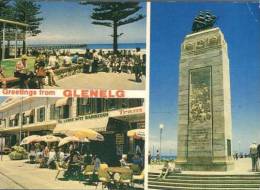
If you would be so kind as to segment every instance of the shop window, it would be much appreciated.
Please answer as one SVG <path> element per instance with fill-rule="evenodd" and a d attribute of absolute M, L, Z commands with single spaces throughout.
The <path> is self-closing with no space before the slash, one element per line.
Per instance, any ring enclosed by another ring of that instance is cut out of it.
<path fill-rule="evenodd" d="M 119 105 L 118 107 L 118 103 L 117 99 L 108 99 L 107 104 L 108 111 L 113 110 L 114 110 L 118 109 Z"/>
<path fill-rule="evenodd" d="M 129 99 L 129 108 L 133 107 L 137 107 L 142 106 L 142 100 L 140 99 Z"/>
<path fill-rule="evenodd" d="M 0 122 L 0 126 L 5 127 L 6 127 L 6 119 L 1 119 Z"/>
<path fill-rule="evenodd" d="M 129 138 L 129 154 L 135 154 L 135 146 L 134 139 L 133 138 Z"/>
<path fill-rule="evenodd" d="M 56 118 L 56 111 L 57 107 L 56 109 L 55 104 L 51 105 L 50 106 L 50 120 L 55 120 Z"/>
<path fill-rule="evenodd" d="M 91 103 L 90 101 L 91 99 L 78 98 L 77 101 L 77 114 L 78 116 L 82 115 L 86 115 L 91 113 Z"/>
<path fill-rule="evenodd" d="M 19 114 L 16 114 L 15 117 L 14 122 L 14 126 L 18 126 L 19 122 Z"/>
<path fill-rule="evenodd" d="M 29 124 L 30 124 L 34 123 L 35 111 L 34 109 L 31 114 L 29 116 Z"/>
<path fill-rule="evenodd" d="M 129 106 L 129 99 L 122 99 L 122 108 L 128 108 Z"/>
<path fill-rule="evenodd" d="M 42 108 L 37 109 L 37 122 L 41 122 L 45 121 L 45 107 L 40 107 Z"/>
<path fill-rule="evenodd" d="M 24 113 L 23 112 L 22 119 L 22 123 L 23 125 L 27 124 L 27 116 L 26 118 Z"/>
<path fill-rule="evenodd" d="M 64 107 L 63 105 L 63 119 L 69 118 L 69 107 L 70 109 L 69 105 L 65 105 Z"/>
<path fill-rule="evenodd" d="M 59 119 L 64 119 L 69 118 L 70 110 L 68 109 L 70 109 L 69 105 L 63 105 L 65 106 L 57 107 L 56 110 L 56 118 Z"/>

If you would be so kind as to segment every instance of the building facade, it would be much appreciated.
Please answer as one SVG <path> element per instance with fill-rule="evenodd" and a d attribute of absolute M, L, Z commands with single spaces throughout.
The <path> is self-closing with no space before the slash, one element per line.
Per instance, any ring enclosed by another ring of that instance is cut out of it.
<path fill-rule="evenodd" d="M 110 164 L 114 164 L 119 158 L 123 154 L 134 155 L 136 144 L 140 147 L 144 148 L 144 142 L 127 137 L 127 131 L 138 128 L 144 128 L 145 124 L 144 101 L 143 99 L 113 99 L 91 98 L 86 99 L 80 98 L 59 98 L 37 97 L 28 97 L 18 98 L 10 97 L 0 104 L 0 135 L 5 142 L 5 146 L 10 147 L 19 143 L 25 137 L 31 135 L 42 135 L 51 134 L 55 128 L 64 127 L 70 127 L 85 126 L 102 134 L 105 140 L 102 142 L 98 142 L 92 141 L 90 144 L 90 152 L 97 154 L 102 154 L 103 159 Z"/>

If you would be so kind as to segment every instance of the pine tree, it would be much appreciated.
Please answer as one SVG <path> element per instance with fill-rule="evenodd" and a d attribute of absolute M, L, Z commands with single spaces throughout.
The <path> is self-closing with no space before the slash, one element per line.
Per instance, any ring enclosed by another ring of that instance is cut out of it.
<path fill-rule="evenodd" d="M 90 5 L 94 6 L 93 11 L 91 17 L 94 21 L 91 23 L 96 25 L 100 25 L 113 28 L 113 34 L 111 35 L 113 38 L 113 48 L 114 52 L 117 52 L 118 48 L 118 39 L 123 33 L 118 34 L 118 28 L 121 26 L 135 22 L 140 20 L 144 18 L 146 16 L 142 14 L 137 14 L 137 12 L 143 7 L 139 6 L 139 2 L 94 2 L 82 1 L 81 4 L 86 5 Z"/>
<path fill-rule="evenodd" d="M 28 24 L 28 27 L 23 31 L 32 36 L 35 36 L 42 32 L 41 31 L 39 28 L 40 25 L 43 18 L 39 16 L 41 12 L 40 9 L 40 5 L 39 5 L 33 0 L 15 0 L 14 8 L 15 10 L 15 19 L 20 22 Z M 26 52 L 25 46 L 26 48 L 25 40 L 23 40 L 23 54 L 27 53 Z"/>
<path fill-rule="evenodd" d="M 12 11 L 13 10 L 11 4 L 10 6 L 11 0 L 0 0 L 0 18 L 3 19 L 11 19 L 13 18 Z"/>

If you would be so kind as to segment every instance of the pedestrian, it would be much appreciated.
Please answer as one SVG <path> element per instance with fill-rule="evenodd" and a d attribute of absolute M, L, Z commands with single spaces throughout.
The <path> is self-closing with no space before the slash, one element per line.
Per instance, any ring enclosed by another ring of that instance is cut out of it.
<path fill-rule="evenodd" d="M 259 164 L 260 158 L 260 144 L 258 144 L 257 149 L 258 158 L 257 167 L 257 171 L 260 171 L 260 167 L 259 169 L 260 163 Z"/>
<path fill-rule="evenodd" d="M 156 157 L 156 161 L 159 162 L 160 160 L 160 154 L 159 150 L 157 150 Z"/>
<path fill-rule="evenodd" d="M 149 150 L 148 157 L 148 164 L 151 164 L 151 158 L 152 160 L 151 152 Z"/>
<path fill-rule="evenodd" d="M 92 161 L 92 165 L 94 165 L 93 173 L 92 177 L 92 181 L 95 181 L 95 174 L 99 171 L 101 163 L 101 161 L 96 154 L 95 156 L 94 154 Z"/>
<path fill-rule="evenodd" d="M 251 144 L 250 147 L 250 154 L 252 161 L 252 170 L 253 172 L 257 171 L 257 165 L 258 157 L 257 146 L 255 142 Z"/>

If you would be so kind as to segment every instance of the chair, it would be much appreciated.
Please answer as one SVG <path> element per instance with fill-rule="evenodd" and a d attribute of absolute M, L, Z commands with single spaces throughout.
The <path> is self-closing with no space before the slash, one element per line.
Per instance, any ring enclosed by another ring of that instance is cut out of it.
<path fill-rule="evenodd" d="M 55 162 L 56 168 L 58 171 L 55 177 L 55 181 L 60 173 L 61 172 L 63 171 L 64 172 L 68 169 L 64 166 L 62 167 L 56 160 Z"/>
<path fill-rule="evenodd" d="M 131 169 L 128 173 L 124 173 L 118 174 L 118 177 L 114 176 L 115 180 L 120 186 L 120 189 L 129 189 L 132 182 L 132 173 Z M 118 178 L 120 176 L 119 180 L 115 178 Z"/>
<path fill-rule="evenodd" d="M 144 170 L 143 170 L 140 175 L 133 175 L 132 180 L 132 187 L 134 187 L 134 183 L 137 183 L 135 182 L 140 183 L 144 183 L 144 178 L 145 178 L 144 174 Z"/>
<path fill-rule="evenodd" d="M 112 185 L 113 185 L 112 182 L 111 178 L 107 170 L 108 169 L 101 169 L 101 167 L 98 171 L 98 179 L 100 183 L 101 181 L 102 189 L 103 190 L 104 190 L 104 187 L 108 187 L 106 188 L 111 189 Z M 99 183 L 97 183 L 96 190 L 97 188 Z"/>
<path fill-rule="evenodd" d="M 83 175 L 88 176 L 89 180 L 92 175 L 93 175 L 94 169 L 94 165 L 87 165 L 84 170 L 83 173 Z"/>
<path fill-rule="evenodd" d="M 103 170 L 107 170 L 108 169 L 108 165 L 104 163 L 105 164 L 100 164 L 100 169 Z"/>
<path fill-rule="evenodd" d="M 131 171 L 132 170 L 134 175 L 136 175 L 141 173 L 141 169 L 140 169 L 139 165 L 136 164 L 132 164 L 130 167 Z"/>

